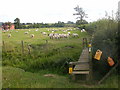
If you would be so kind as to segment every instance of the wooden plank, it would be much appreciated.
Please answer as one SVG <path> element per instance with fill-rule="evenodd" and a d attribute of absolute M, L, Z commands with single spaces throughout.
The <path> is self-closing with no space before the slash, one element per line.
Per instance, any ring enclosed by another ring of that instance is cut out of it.
<path fill-rule="evenodd" d="M 80 57 L 86 57 L 87 56 L 88 58 L 88 54 L 81 54 Z"/>
<path fill-rule="evenodd" d="M 88 63 L 90 62 L 83 62 L 77 61 L 79 62 L 69 62 L 69 65 L 77 65 L 85 63 L 83 64 Z"/>
<path fill-rule="evenodd" d="M 79 58 L 79 62 L 89 62 L 89 59 L 85 58 L 81 58 L 80 60 Z"/>
<path fill-rule="evenodd" d="M 89 74 L 89 71 L 73 71 L 72 74 Z"/>
<path fill-rule="evenodd" d="M 89 63 L 85 63 L 85 65 L 83 62 L 82 64 L 76 65 L 74 68 L 74 70 L 89 70 Z"/>

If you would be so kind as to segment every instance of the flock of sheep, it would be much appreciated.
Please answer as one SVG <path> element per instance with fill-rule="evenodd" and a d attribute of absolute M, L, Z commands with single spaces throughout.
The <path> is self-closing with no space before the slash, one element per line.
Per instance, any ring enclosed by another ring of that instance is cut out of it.
<path fill-rule="evenodd" d="M 75 37 L 79 37 L 79 34 L 75 33 L 70 34 L 72 33 L 70 31 L 74 30 L 72 29 L 63 30 L 61 29 L 57 30 L 53 29 L 48 29 L 49 32 L 50 32 L 52 33 L 43 32 L 40 33 L 43 35 L 49 36 L 50 39 L 56 39 L 65 38 L 69 38 L 70 36 Z M 12 31 L 10 31 L 9 35 L 8 33 L 8 37 L 9 39 L 12 35 L 11 34 Z M 35 35 L 34 34 L 30 34 L 30 38 L 34 38 Z M 25 32 L 23 33 L 25 34 L 29 34 L 30 30 Z M 64 33 L 55 33 L 58 31 L 62 31 Z M 82 29 L 81 32 L 86 32 L 85 29 Z M 34 30 L 37 31 L 38 31 L 38 29 Z M 16 32 L 18 32 L 17 30 Z M 66 33 L 65 34 L 65 32 L 66 32 Z"/>

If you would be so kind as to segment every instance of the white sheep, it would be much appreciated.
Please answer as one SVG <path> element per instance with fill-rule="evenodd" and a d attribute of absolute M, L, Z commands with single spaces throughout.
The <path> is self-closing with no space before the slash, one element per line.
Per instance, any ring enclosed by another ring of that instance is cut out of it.
<path fill-rule="evenodd" d="M 60 38 L 64 38 L 64 34 L 59 34 Z"/>
<path fill-rule="evenodd" d="M 11 36 L 11 34 L 8 34 L 8 38 L 12 37 Z"/>
<path fill-rule="evenodd" d="M 73 37 L 77 37 L 80 36 L 76 33 L 73 33 L 72 35 Z"/>
<path fill-rule="evenodd" d="M 34 30 L 37 31 L 38 31 L 38 29 Z"/>
<path fill-rule="evenodd" d="M 60 38 L 59 34 L 55 34 L 53 37 L 53 38 L 58 39 Z"/>
<path fill-rule="evenodd" d="M 52 33 L 51 32 L 48 36 L 51 38 L 49 39 L 53 39 L 54 34 Z"/>
<path fill-rule="evenodd" d="M 64 34 L 64 38 L 68 38 L 69 36 L 69 34 Z"/>
<path fill-rule="evenodd" d="M 47 35 L 47 33 L 46 32 L 42 32 L 43 35 Z"/>
<path fill-rule="evenodd" d="M 72 32 L 68 32 L 69 36 L 71 33 Z"/>
<path fill-rule="evenodd" d="M 82 29 L 81 32 L 86 32 L 85 29 Z"/>
<path fill-rule="evenodd" d="M 24 32 L 24 34 L 28 34 L 28 32 Z"/>
<path fill-rule="evenodd" d="M 33 38 L 34 38 L 34 34 L 31 34 L 30 37 Z"/>

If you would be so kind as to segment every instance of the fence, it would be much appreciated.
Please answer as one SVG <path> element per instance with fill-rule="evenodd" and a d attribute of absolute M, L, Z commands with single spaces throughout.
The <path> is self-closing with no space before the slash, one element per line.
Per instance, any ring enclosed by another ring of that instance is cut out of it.
<path fill-rule="evenodd" d="M 12 42 L 2 41 L 2 52 L 7 52 L 5 53 L 9 52 L 12 52 L 17 51 L 22 53 L 20 54 L 27 54 L 25 53 L 31 54 L 32 50 L 33 50 L 30 43 L 25 44 L 27 43 L 22 40 L 21 42 L 16 42 L 20 44 L 18 45 L 13 45 L 9 44 Z M 44 44 L 47 45 L 48 44 L 48 40 L 45 40 Z M 13 42 L 13 44 L 14 44 L 14 43 Z"/>

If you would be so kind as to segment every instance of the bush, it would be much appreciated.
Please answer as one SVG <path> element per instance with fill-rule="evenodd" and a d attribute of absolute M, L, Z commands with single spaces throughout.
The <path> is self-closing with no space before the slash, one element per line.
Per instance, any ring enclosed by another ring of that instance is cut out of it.
<path fill-rule="evenodd" d="M 117 62 L 118 57 L 117 52 L 117 48 L 118 50 L 116 43 L 117 42 L 116 39 L 118 27 L 118 25 L 116 21 L 109 19 L 100 19 L 102 20 L 98 20 L 96 23 L 96 30 L 94 32 L 93 44 L 92 42 L 93 46 L 93 55 L 95 55 L 96 50 L 99 49 L 103 52 L 102 55 L 101 59 L 102 60 L 98 61 L 93 60 L 94 68 L 94 69 L 98 71 L 103 75 L 108 72 L 111 68 L 108 64 L 107 62 L 107 58 L 109 57 L 113 58 L 113 59 L 115 62 L 116 64 Z"/>

